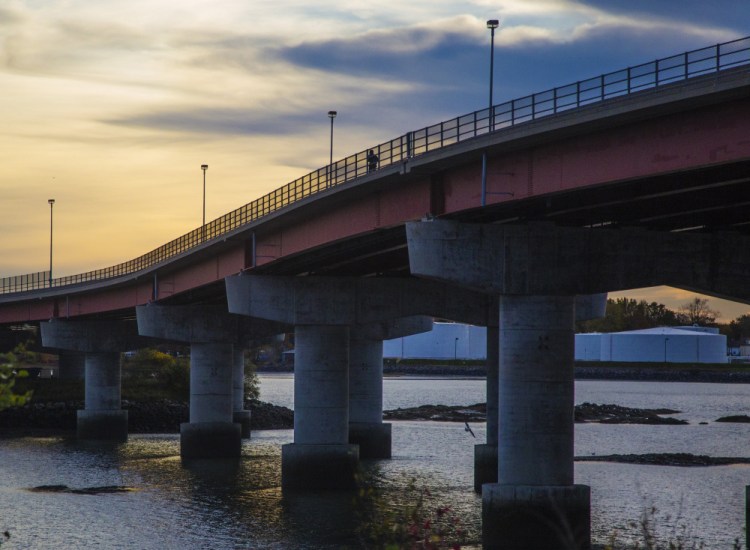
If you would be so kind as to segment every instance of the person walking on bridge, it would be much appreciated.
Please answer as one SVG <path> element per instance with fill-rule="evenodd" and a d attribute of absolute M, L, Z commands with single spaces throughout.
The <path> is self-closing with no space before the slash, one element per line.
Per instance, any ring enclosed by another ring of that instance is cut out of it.
<path fill-rule="evenodd" d="M 379 162 L 379 158 L 372 149 L 368 150 L 367 159 L 368 172 L 376 170 Z"/>

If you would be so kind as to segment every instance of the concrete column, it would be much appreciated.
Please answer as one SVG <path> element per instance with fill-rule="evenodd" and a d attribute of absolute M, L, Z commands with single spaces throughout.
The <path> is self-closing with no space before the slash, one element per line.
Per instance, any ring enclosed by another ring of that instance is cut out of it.
<path fill-rule="evenodd" d="M 142 347 L 147 344 L 146 340 L 138 336 L 136 324 L 132 321 L 103 319 L 84 320 L 54 319 L 40 325 L 42 344 L 46 347 L 67 351 L 69 357 L 85 357 L 85 409 L 77 411 L 77 434 L 79 438 L 86 439 L 127 440 L 128 411 L 121 410 L 121 390 L 120 351 Z"/>
<path fill-rule="evenodd" d="M 354 486 L 356 468 L 358 461 L 358 447 L 348 443 L 348 410 L 349 330 L 347 326 L 324 325 L 312 326 L 295 326 L 294 443 L 282 446 L 282 489 L 323 489 L 350 488 Z"/>
<path fill-rule="evenodd" d="M 233 347 L 231 343 L 221 342 L 191 343 L 190 410 L 190 422 L 181 424 L 181 457 L 186 458 L 222 458 L 239 457 L 241 453 L 241 427 L 232 422 L 233 412 L 232 384 L 233 364 Z"/>
<path fill-rule="evenodd" d="M 65 351 L 61 350 L 58 355 L 58 378 L 65 380 L 80 380 L 85 379 L 85 354 L 80 352 Z"/>
<path fill-rule="evenodd" d="M 235 361 L 232 344 L 238 339 L 239 319 L 219 306 L 167 306 L 150 305 L 136 307 L 139 334 L 161 339 L 190 343 L 191 349 L 190 390 L 190 418 L 188 423 L 181 424 L 181 456 L 186 459 L 237 458 L 241 455 L 241 426 L 233 422 L 234 403 L 233 399 L 233 376 Z"/>
<path fill-rule="evenodd" d="M 77 410 L 77 438 L 84 439 L 126 440 L 128 432 L 128 416 L 126 410 L 121 410 L 121 379 L 120 356 L 119 352 L 88 352 L 85 356 L 85 410 Z"/>
<path fill-rule="evenodd" d="M 383 409 L 383 344 L 381 340 L 373 340 L 361 337 L 356 331 L 352 330 L 350 341 L 349 360 L 349 443 L 359 445 L 359 455 L 361 459 L 384 459 L 391 458 L 391 423 L 382 423 Z"/>
<path fill-rule="evenodd" d="M 497 483 L 498 461 L 498 400 L 499 384 L 498 380 L 499 370 L 499 328 L 494 326 L 488 326 L 487 331 L 486 374 L 486 443 L 475 445 L 474 466 L 474 488 L 476 492 L 481 493 L 483 483 Z"/>
<path fill-rule="evenodd" d="M 233 352 L 233 422 L 241 425 L 241 435 L 243 439 L 250 439 L 251 435 L 251 411 L 244 409 L 245 396 L 244 391 L 244 384 L 245 350 L 240 346 L 235 344 Z"/>
<path fill-rule="evenodd" d="M 500 360 L 499 364 L 498 483 L 483 485 L 483 548 L 500 548 L 514 550 L 539 550 L 551 548 L 590 549 L 590 492 L 587 486 L 573 484 L 574 379 L 573 374 L 574 340 L 574 298 L 555 296 L 502 296 L 500 302 Z"/>

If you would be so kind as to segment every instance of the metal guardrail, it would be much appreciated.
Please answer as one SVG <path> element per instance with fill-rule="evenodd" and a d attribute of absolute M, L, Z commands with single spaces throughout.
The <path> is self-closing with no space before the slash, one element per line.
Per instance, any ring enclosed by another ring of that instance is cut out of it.
<path fill-rule="evenodd" d="M 447 146 L 493 132 L 499 131 L 543 117 L 695 77 L 750 64 L 750 37 L 746 37 L 642 64 L 502 103 L 411 132 L 337 161 L 331 165 L 318 169 L 147 253 L 135 259 L 99 270 L 48 280 L 49 272 L 41 272 L 0 279 L 0 294 L 71 285 L 91 281 L 108 279 L 134 273 L 164 261 L 310 196 L 368 174 L 367 154 L 371 148 L 379 157 L 378 168 L 384 168 Z"/>

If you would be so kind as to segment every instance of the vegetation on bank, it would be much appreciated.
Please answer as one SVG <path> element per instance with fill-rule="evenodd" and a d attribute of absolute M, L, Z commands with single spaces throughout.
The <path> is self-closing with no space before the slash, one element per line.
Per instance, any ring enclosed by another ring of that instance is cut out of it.
<path fill-rule="evenodd" d="M 27 377 L 27 371 L 18 368 L 18 358 L 12 353 L 0 354 L 0 411 L 7 408 L 21 406 L 27 402 L 31 397 L 31 391 L 27 389 L 16 388 L 17 381 Z"/>

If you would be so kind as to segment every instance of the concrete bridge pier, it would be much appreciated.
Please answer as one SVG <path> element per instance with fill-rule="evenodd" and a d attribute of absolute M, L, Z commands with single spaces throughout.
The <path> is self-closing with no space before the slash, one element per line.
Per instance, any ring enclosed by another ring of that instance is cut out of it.
<path fill-rule="evenodd" d="M 574 342 L 574 298 L 562 296 L 502 296 L 500 303 L 500 341 L 498 451 L 498 483 L 483 485 L 483 540 L 485 548 L 510 548 L 514 550 L 540 550 L 551 547 L 581 549 L 590 549 L 590 491 L 587 486 L 574 485 L 573 436 L 574 381 L 573 372 Z"/>
<path fill-rule="evenodd" d="M 139 334 L 162 339 L 189 343 L 191 348 L 190 375 L 190 411 L 189 422 L 180 425 L 180 455 L 186 459 L 237 458 L 241 455 L 241 426 L 233 421 L 234 405 L 233 378 L 236 363 L 233 342 L 237 339 L 239 319 L 219 306 L 161 306 L 151 305 L 136 307 Z"/>
<path fill-rule="evenodd" d="M 245 349 L 238 344 L 233 347 L 233 357 L 232 361 L 233 369 L 232 381 L 233 385 L 233 422 L 239 424 L 241 428 L 241 437 L 244 439 L 250 439 L 251 435 L 251 411 L 244 409 L 245 396 L 244 392 L 245 366 Z"/>
<path fill-rule="evenodd" d="M 51 347 L 84 354 L 85 409 L 77 411 L 76 431 L 78 439 L 126 441 L 128 433 L 128 412 L 121 409 L 121 380 L 120 351 L 139 348 L 145 344 L 145 339 L 138 337 L 136 325 L 131 321 L 90 320 L 92 321 L 53 319 L 48 322 L 40 324 L 42 343 L 45 347 Z"/>
<path fill-rule="evenodd" d="M 349 428 L 348 442 L 359 446 L 359 455 L 361 459 L 391 459 L 391 424 L 382 422 L 383 412 L 383 345 L 382 340 L 370 340 L 353 331 L 350 341 L 349 368 Z"/>
<path fill-rule="evenodd" d="M 545 550 L 551 548 L 590 549 L 590 488 L 574 484 L 573 439 L 574 421 L 574 328 L 577 294 L 594 294 L 599 290 L 586 279 L 593 255 L 580 238 L 567 242 L 565 230 L 549 224 L 518 226 L 475 225 L 436 220 L 406 224 L 411 274 L 443 280 L 499 296 L 498 453 L 497 482 L 482 485 L 484 548 L 511 550 Z M 591 298 L 592 311 L 603 302 L 602 295 Z"/>
<path fill-rule="evenodd" d="M 497 483 L 498 463 L 498 398 L 499 382 L 498 378 L 499 350 L 502 345 L 499 338 L 499 331 L 497 326 L 489 325 L 487 329 L 487 384 L 486 397 L 487 407 L 486 444 L 475 445 L 474 480 L 474 487 L 476 492 L 481 493 L 483 483 Z M 604 317 L 606 311 L 607 293 L 575 296 L 575 321 L 583 321 Z M 498 319 L 490 317 L 495 324 Z"/>
<path fill-rule="evenodd" d="M 99 439 L 126 440 L 128 432 L 128 418 L 127 411 L 121 409 L 121 375 L 120 352 L 103 352 L 91 353 L 85 355 L 85 410 L 77 410 L 77 438 L 82 439 Z"/>
<path fill-rule="evenodd" d="M 349 443 L 349 327 L 342 325 L 299 325 L 295 327 L 294 426 L 294 443 L 282 446 L 282 488 L 296 490 L 321 489 L 346 489 L 355 487 L 355 476 L 359 458 L 358 446 Z"/>
<path fill-rule="evenodd" d="M 499 349 L 499 330 L 497 326 L 487 326 L 486 372 L 486 443 L 475 445 L 474 456 L 474 491 L 481 494 L 483 483 L 497 483 L 498 461 L 498 392 L 499 388 L 498 375 Z"/>
<path fill-rule="evenodd" d="M 429 331 L 433 325 L 432 318 L 424 316 L 410 316 L 395 320 L 356 326 L 350 330 L 349 373 L 349 443 L 359 445 L 359 459 L 391 459 L 392 446 L 391 423 L 383 423 L 383 340 L 391 339 Z"/>
<path fill-rule="evenodd" d="M 290 488 L 340 488 L 354 485 L 354 466 L 359 458 L 357 445 L 349 445 L 349 374 L 350 344 L 349 327 L 359 330 L 398 319 L 396 327 L 407 318 L 428 315 L 439 315 L 482 324 L 487 315 L 477 314 L 488 301 L 484 294 L 463 290 L 452 285 L 408 278 L 295 277 L 260 275 L 238 275 L 225 278 L 229 311 L 252 317 L 295 326 L 295 443 L 284 448 L 282 456 L 282 486 Z M 356 344 L 355 358 L 360 371 L 353 377 L 365 379 L 363 391 L 359 382 L 354 382 L 355 393 L 362 391 L 362 398 L 353 407 L 355 417 L 369 424 L 382 422 L 382 353 L 374 346 Z M 325 430 L 319 419 L 320 428 L 307 425 L 321 414 L 325 419 Z M 333 471 L 326 462 L 338 465 L 338 471 Z M 385 339 L 381 335 L 366 337 L 373 340 Z M 348 402 L 345 409 L 341 402 L 345 397 Z M 429 330 L 428 326 L 416 332 Z"/>
<path fill-rule="evenodd" d="M 181 457 L 186 458 L 230 458 L 239 457 L 241 453 L 241 426 L 233 422 L 232 368 L 233 354 L 233 344 L 226 342 L 191 342 L 190 379 L 190 409 L 189 422 L 180 425 Z"/>

